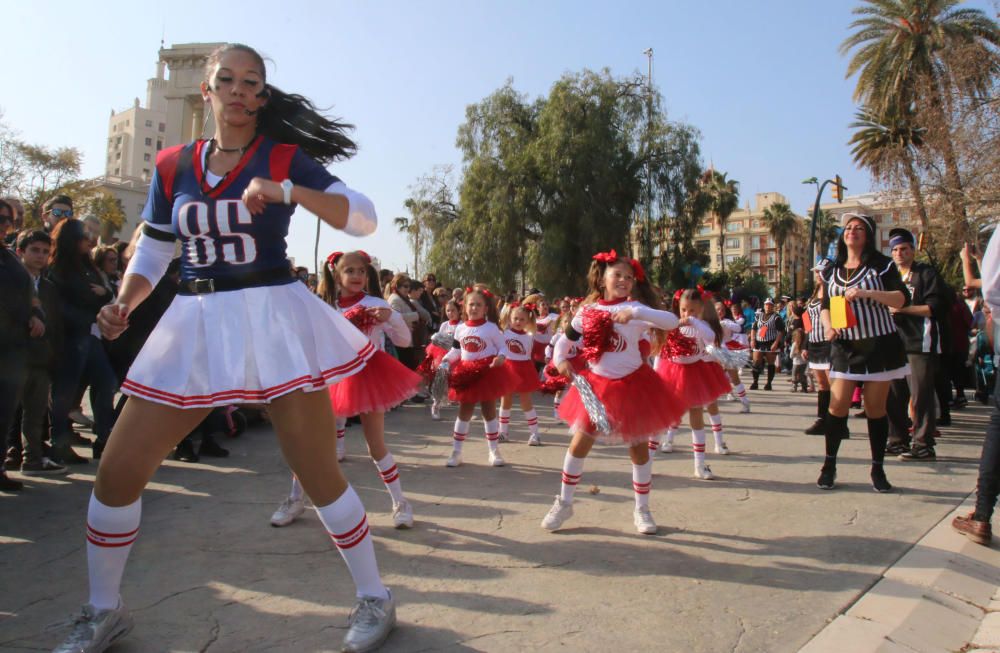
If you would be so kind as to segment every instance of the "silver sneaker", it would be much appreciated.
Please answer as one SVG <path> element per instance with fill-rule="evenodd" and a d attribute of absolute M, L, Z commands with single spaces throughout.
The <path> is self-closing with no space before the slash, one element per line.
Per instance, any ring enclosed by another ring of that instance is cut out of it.
<path fill-rule="evenodd" d="M 488 461 L 491 466 L 496 467 L 502 467 L 506 465 L 505 461 L 498 450 L 494 451 L 489 451 Z"/>
<path fill-rule="evenodd" d="M 559 529 L 567 519 L 573 515 L 573 507 L 572 503 L 566 503 L 558 496 L 556 496 L 554 504 L 542 521 L 541 524 L 543 528 L 552 531 Z"/>
<path fill-rule="evenodd" d="M 461 452 L 453 450 L 453 451 L 446 462 L 446 467 L 457 467 L 462 465 L 463 461 Z"/>
<path fill-rule="evenodd" d="M 654 520 L 648 507 L 634 508 L 634 524 L 639 534 L 656 534 L 658 529 Z"/>
<path fill-rule="evenodd" d="M 538 434 L 531 434 L 528 441 L 528 446 L 541 446 L 542 443 Z"/>
<path fill-rule="evenodd" d="M 87 604 L 83 606 L 81 615 L 76 618 L 72 632 L 59 646 L 54 649 L 52 653 L 100 653 L 130 632 L 134 625 L 130 614 L 122 603 L 116 609 L 97 610 L 91 605 Z"/>
<path fill-rule="evenodd" d="M 361 597 L 356 605 L 349 618 L 349 626 L 348 631 L 344 638 L 341 650 L 345 653 L 360 653 L 373 650 L 381 645 L 386 639 L 396 623 L 396 608 L 394 599 L 390 591 L 388 599 L 381 599 L 370 597 Z"/>
<path fill-rule="evenodd" d="M 404 499 L 402 501 L 394 505 L 392 513 L 394 526 L 397 529 L 407 529 L 412 528 L 414 522 L 412 506 L 408 500 Z"/>
<path fill-rule="evenodd" d="M 271 525 L 275 527 L 282 527 L 290 524 L 303 513 L 305 509 L 304 500 L 287 497 L 272 515 L 270 521 Z"/>

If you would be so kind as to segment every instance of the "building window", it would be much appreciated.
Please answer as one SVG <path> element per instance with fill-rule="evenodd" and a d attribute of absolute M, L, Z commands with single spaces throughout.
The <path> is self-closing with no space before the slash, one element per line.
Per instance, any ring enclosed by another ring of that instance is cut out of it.
<path fill-rule="evenodd" d="M 900 214 L 900 221 L 905 224 L 910 222 L 910 216 L 909 211 L 901 211 Z"/>
<path fill-rule="evenodd" d="M 152 120 L 146 120 L 145 123 L 145 127 L 150 128 L 154 127 L 153 126 L 153 124 Z"/>
<path fill-rule="evenodd" d="M 776 270 L 772 268 L 769 268 L 767 272 L 767 277 L 768 281 L 775 281 L 776 279 Z"/>
<path fill-rule="evenodd" d="M 727 263 L 731 263 L 735 261 L 740 256 L 736 255 L 727 255 L 726 257 L 726 261 Z"/>
<path fill-rule="evenodd" d="M 697 250 L 702 253 L 707 254 L 710 249 L 710 241 L 704 240 L 700 241 L 696 241 L 695 245 Z"/>
<path fill-rule="evenodd" d="M 704 225 L 700 227 L 699 231 L 699 235 L 710 235 L 712 232 L 712 227 L 709 225 Z"/>
<path fill-rule="evenodd" d="M 148 137 L 144 139 L 145 146 L 149 147 L 152 146 L 152 138 L 148 138 Z"/>
<path fill-rule="evenodd" d="M 114 171 L 114 175 L 117 176 L 120 174 L 120 168 L 115 168 Z"/>
<path fill-rule="evenodd" d="M 752 229 L 759 229 L 761 225 L 761 224 L 759 219 L 755 219 L 753 220 L 752 221 Z"/>
<path fill-rule="evenodd" d="M 121 158 L 121 152 L 117 152 L 115 156 L 115 160 L 120 160 Z"/>
<path fill-rule="evenodd" d="M 145 153 L 144 156 L 144 161 L 146 162 L 150 162 L 151 160 L 151 156 L 149 153 Z"/>
<path fill-rule="evenodd" d="M 755 251 L 756 252 L 751 252 L 750 261 L 751 259 L 751 265 L 756 266 L 760 265 L 761 258 L 760 253 Z"/>
<path fill-rule="evenodd" d="M 751 236 L 751 249 L 760 249 L 762 245 L 761 238 L 763 237 L 759 236 Z"/>
<path fill-rule="evenodd" d="M 156 146 L 156 150 L 159 151 L 163 149 L 163 142 L 162 140 L 158 140 Z"/>
<path fill-rule="evenodd" d="M 742 221 L 731 222 L 727 223 L 727 232 L 737 232 L 741 230 L 743 225 Z"/>
<path fill-rule="evenodd" d="M 731 249 L 736 249 L 741 247 L 741 238 L 726 238 L 726 248 Z"/>
<path fill-rule="evenodd" d="M 776 263 L 776 256 L 775 252 L 771 251 L 770 250 L 767 254 L 767 264 L 770 265 L 775 265 Z"/>
<path fill-rule="evenodd" d="M 120 136 L 118 136 L 116 140 L 116 146 L 119 147 L 121 146 L 122 142 L 122 137 Z"/>
<path fill-rule="evenodd" d="M 158 131 L 162 133 L 163 132 L 165 132 L 166 125 L 162 122 L 161 121 L 158 125 Z"/>

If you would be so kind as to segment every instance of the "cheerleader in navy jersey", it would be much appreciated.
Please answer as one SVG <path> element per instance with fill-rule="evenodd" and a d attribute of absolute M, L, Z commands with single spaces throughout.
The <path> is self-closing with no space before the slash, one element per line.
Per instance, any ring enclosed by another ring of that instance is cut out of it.
<path fill-rule="evenodd" d="M 639 344 L 648 329 L 674 329 L 679 321 L 673 313 L 653 308 L 661 305 L 637 261 L 619 256 L 613 251 L 595 255 L 588 274 L 590 293 L 581 309 L 574 317 L 564 339 L 555 348 L 553 362 L 566 378 L 575 375 L 568 357 L 573 343 L 580 343 L 590 367 L 578 373 L 587 380 L 606 409 L 612 432 L 603 436 L 608 442 L 620 442 L 629 446 L 635 495 L 634 524 L 640 534 L 653 534 L 658 530 L 649 508 L 652 466 L 648 451 L 648 441 L 680 417 L 686 407 L 668 392 L 666 385 L 643 360 Z M 560 408 L 559 415 L 570 427 L 573 437 L 564 461 L 561 490 L 541 525 L 548 530 L 557 530 L 572 515 L 575 490 L 580 481 L 585 459 L 598 436 L 577 389 L 572 386 Z"/>
<path fill-rule="evenodd" d="M 833 265 L 822 272 L 825 292 L 821 317 L 831 348 L 831 401 L 826 423 L 826 456 L 817 484 L 822 489 L 833 489 L 835 485 L 837 456 L 841 441 L 848 436 L 847 422 L 852 393 L 859 382 L 864 382 L 863 392 L 872 462 L 870 476 L 873 489 L 879 493 L 891 492 L 893 488 L 887 479 L 883 465 L 888 436 L 888 422 L 885 408 L 890 382 L 905 377 L 909 372 L 907 357 L 890 310 L 909 304 L 910 295 L 892 259 L 877 251 L 875 221 L 868 215 L 847 213 L 842 216 L 844 230 L 837 244 L 837 255 Z M 831 307 L 836 301 L 838 318 L 833 322 Z"/>
<path fill-rule="evenodd" d="M 328 224 L 357 236 L 373 233 L 377 222 L 371 201 L 341 183 L 320 164 L 349 156 L 355 150 L 342 125 L 319 115 L 305 97 L 285 94 L 267 83 L 264 61 L 251 47 L 231 44 L 219 47 L 208 58 L 201 93 L 215 120 L 215 137 L 160 152 L 146 205 L 142 233 L 115 302 L 102 308 L 96 320 L 105 338 L 115 339 L 128 327 L 129 314 L 148 296 L 174 255 L 174 241 L 183 243 L 180 292 L 142 348 L 121 388 L 129 397 L 104 450 L 86 518 L 90 597 L 67 640 L 56 651 L 98 653 L 123 637 L 133 625 L 119 595 L 126 560 L 139 529 L 142 491 L 166 455 L 216 406 L 248 401 L 265 403 L 286 459 L 312 498 L 320 518 L 347 564 L 359 598 L 341 649 L 347 651 L 372 650 L 386 638 L 395 621 L 395 601 L 380 579 L 364 507 L 337 465 L 334 417 L 325 387 L 360 371 L 376 351 L 365 336 L 291 276 L 287 262 L 285 238 L 295 205 L 301 205 Z"/>
<path fill-rule="evenodd" d="M 518 397 L 530 434 L 528 442 L 529 446 L 539 446 L 541 443 L 538 432 L 538 417 L 532 401 L 532 394 L 541 388 L 541 383 L 532 358 L 532 350 L 535 327 L 535 317 L 532 309 L 515 303 L 506 313 L 501 322 L 507 349 L 507 366 L 517 379 L 517 385 L 513 392 L 502 397 L 499 414 L 499 432 L 501 441 L 507 441 L 514 397 Z"/>
<path fill-rule="evenodd" d="M 499 426 L 497 418 L 497 400 L 515 391 L 518 379 L 505 364 L 507 348 L 503 334 L 496 322 L 498 316 L 493 294 L 482 285 L 467 289 L 463 299 L 467 320 L 456 327 L 453 348 L 444 359 L 450 364 L 449 381 L 449 400 L 460 405 L 453 433 L 453 450 L 446 463 L 449 468 L 462 465 L 462 450 L 476 406 L 480 407 L 489 449 L 488 460 L 490 465 L 497 467 L 506 465 L 499 451 Z"/>
<path fill-rule="evenodd" d="M 347 417 L 359 415 L 368 450 L 391 497 L 393 522 L 396 528 L 410 528 L 413 524 L 412 506 L 403 494 L 398 468 L 384 438 L 384 414 L 414 394 L 422 379 L 384 351 L 386 336 L 398 347 L 408 347 L 413 336 L 400 314 L 392 309 L 384 299 L 366 294 L 368 269 L 371 259 L 364 251 L 334 252 L 328 257 L 323 267 L 317 293 L 368 337 L 376 351 L 362 371 L 331 386 L 329 392 L 336 417 L 338 462 L 345 459 L 345 433 Z M 304 491 L 297 478 L 293 475 L 291 492 L 271 517 L 271 525 L 278 527 L 289 525 L 304 511 Z"/>
<path fill-rule="evenodd" d="M 450 349 L 431 342 L 426 347 L 424 359 L 418 367 L 416 371 L 424 377 L 429 388 L 442 361 Z M 462 309 L 456 301 L 450 300 L 446 303 L 445 310 L 446 320 L 438 327 L 437 336 L 445 341 L 453 341 L 455 330 L 461 322 Z M 441 407 L 438 403 L 437 398 L 433 398 L 430 410 L 433 421 L 441 421 L 440 411 Z"/>
<path fill-rule="evenodd" d="M 821 258 L 813 269 L 815 286 L 813 294 L 807 303 L 803 321 L 807 336 L 807 348 L 804 353 L 809 368 L 815 376 L 817 391 L 817 418 L 813 424 L 805 430 L 805 434 L 822 435 L 826 433 L 826 420 L 828 415 L 831 397 L 829 372 L 830 366 L 831 343 L 827 339 L 822 320 L 822 307 L 825 290 L 822 274 L 832 264 L 829 259 Z"/>
<path fill-rule="evenodd" d="M 681 399 L 688 408 L 694 456 L 694 474 L 697 479 L 712 480 L 714 476 L 705 461 L 704 410 L 708 410 L 716 441 L 716 453 L 729 454 L 722 435 L 722 422 L 716 400 L 731 389 L 728 378 L 720 364 L 706 354 L 706 347 L 713 344 L 717 346 L 721 343 L 723 334 L 713 303 L 704 300 L 700 289 L 686 289 L 674 295 L 673 307 L 680 317 L 680 327 L 668 334 L 656 364 L 656 372 L 665 382 L 670 394 Z M 672 438 L 668 432 L 668 443 Z"/>

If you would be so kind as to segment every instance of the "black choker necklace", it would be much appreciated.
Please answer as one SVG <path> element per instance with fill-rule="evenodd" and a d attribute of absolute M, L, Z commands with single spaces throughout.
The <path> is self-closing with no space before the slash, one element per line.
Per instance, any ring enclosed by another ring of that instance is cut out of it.
<path fill-rule="evenodd" d="M 218 144 L 215 138 L 211 138 L 209 143 L 210 151 L 218 151 L 224 153 L 230 153 L 239 152 L 241 155 L 247 151 L 254 139 L 251 139 L 250 143 L 244 146 L 233 148 L 224 148 L 219 145 Z"/>

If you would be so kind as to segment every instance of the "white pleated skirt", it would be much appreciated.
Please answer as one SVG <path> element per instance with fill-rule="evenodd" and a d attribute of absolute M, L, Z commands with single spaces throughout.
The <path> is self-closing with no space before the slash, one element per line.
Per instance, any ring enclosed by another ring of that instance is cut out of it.
<path fill-rule="evenodd" d="M 178 295 L 158 323 L 130 369 L 122 386 L 122 393 L 179 408 L 201 408 L 243 403 L 265 403 L 295 390 L 316 391 L 360 371 L 375 351 L 369 339 L 346 319 L 298 282 L 293 283 L 198 295 Z"/>

